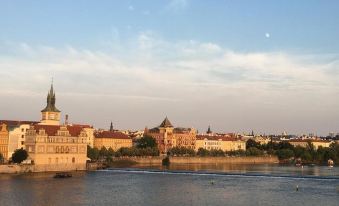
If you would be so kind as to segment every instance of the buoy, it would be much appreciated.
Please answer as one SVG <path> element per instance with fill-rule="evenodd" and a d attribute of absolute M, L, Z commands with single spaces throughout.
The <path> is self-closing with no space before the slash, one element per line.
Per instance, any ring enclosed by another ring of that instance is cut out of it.
<path fill-rule="evenodd" d="M 299 190 L 299 186 L 297 184 L 296 186 L 296 191 L 298 191 Z"/>

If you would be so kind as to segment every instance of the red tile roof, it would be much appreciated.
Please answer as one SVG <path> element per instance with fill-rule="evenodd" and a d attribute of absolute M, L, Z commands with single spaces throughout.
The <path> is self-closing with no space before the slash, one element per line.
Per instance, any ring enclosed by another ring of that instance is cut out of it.
<path fill-rule="evenodd" d="M 17 126 L 23 124 L 36 124 L 40 122 L 36 121 L 28 121 L 12 120 L 0 120 L 0 124 L 4 124 L 3 123 L 7 125 L 8 126 Z"/>
<path fill-rule="evenodd" d="M 213 140 L 218 141 L 216 140 L 229 141 L 237 141 L 238 139 L 232 137 L 222 136 L 217 136 L 201 135 L 197 135 L 196 138 L 198 140 L 204 140 L 206 138 L 208 140 Z"/>
<path fill-rule="evenodd" d="M 58 130 L 59 130 L 61 126 L 57 125 L 41 125 L 38 124 L 34 125 L 34 129 L 37 131 L 35 132 L 39 132 L 40 129 L 44 129 L 48 136 L 54 136 L 56 135 Z M 78 126 L 73 126 L 68 125 L 67 128 L 71 136 L 75 137 L 79 136 L 83 128 L 84 127 Z"/>
<path fill-rule="evenodd" d="M 120 132 L 103 131 L 97 131 L 94 133 L 94 137 L 97 138 L 105 138 L 122 139 L 132 139 L 129 136 Z"/>

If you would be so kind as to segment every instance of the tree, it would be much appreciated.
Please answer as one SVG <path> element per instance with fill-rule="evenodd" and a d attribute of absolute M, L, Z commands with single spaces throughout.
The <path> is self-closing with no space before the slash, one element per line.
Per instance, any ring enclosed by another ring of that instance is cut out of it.
<path fill-rule="evenodd" d="M 145 148 L 149 147 L 152 148 L 157 147 L 157 145 L 156 140 L 152 137 L 148 136 L 144 136 L 138 140 L 137 143 L 137 148 Z"/>
<path fill-rule="evenodd" d="M 280 160 L 284 160 L 292 158 L 294 155 L 294 154 L 293 150 L 289 149 L 279 149 L 281 150 L 277 150 L 276 153 L 276 154 Z"/>
<path fill-rule="evenodd" d="M 261 146 L 259 145 L 261 144 L 252 139 L 248 139 L 246 143 L 246 149 L 254 147 L 252 148 L 260 148 Z"/>
<path fill-rule="evenodd" d="M 99 157 L 99 150 L 96 148 L 92 148 L 89 146 L 87 146 L 87 157 L 91 159 L 93 162 L 93 160 L 97 160 Z"/>
<path fill-rule="evenodd" d="M 246 155 L 249 156 L 258 156 L 263 155 L 263 151 L 262 151 L 259 149 L 255 147 L 252 147 L 246 150 Z"/>
<path fill-rule="evenodd" d="M 199 148 L 197 152 L 197 155 L 200 156 L 204 157 L 205 156 L 209 156 L 209 151 L 208 150 L 203 148 Z"/>
<path fill-rule="evenodd" d="M 0 164 L 4 162 L 4 157 L 2 153 L 0 153 Z"/>
<path fill-rule="evenodd" d="M 15 150 L 15 151 L 12 156 L 12 161 L 15 163 L 20 163 L 25 160 L 27 159 L 28 155 L 27 151 L 21 148 L 22 149 L 19 149 Z"/>
<path fill-rule="evenodd" d="M 99 152 L 99 157 L 106 157 L 108 154 L 108 149 L 107 151 L 106 147 L 103 146 L 103 148 L 102 146 Z"/>

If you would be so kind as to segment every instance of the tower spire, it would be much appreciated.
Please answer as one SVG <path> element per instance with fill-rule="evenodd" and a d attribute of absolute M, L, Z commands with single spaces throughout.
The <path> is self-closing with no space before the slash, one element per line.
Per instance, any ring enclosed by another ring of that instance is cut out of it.
<path fill-rule="evenodd" d="M 113 124 L 111 120 L 110 128 L 110 132 L 113 132 L 114 131 L 113 126 Z"/>

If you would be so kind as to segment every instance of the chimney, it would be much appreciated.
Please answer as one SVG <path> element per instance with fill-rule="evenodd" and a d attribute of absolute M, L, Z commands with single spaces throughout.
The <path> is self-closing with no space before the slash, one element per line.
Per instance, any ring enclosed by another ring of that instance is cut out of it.
<path fill-rule="evenodd" d="M 65 125 L 68 125 L 68 117 L 69 117 L 67 113 L 65 116 Z"/>

